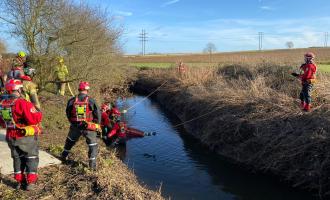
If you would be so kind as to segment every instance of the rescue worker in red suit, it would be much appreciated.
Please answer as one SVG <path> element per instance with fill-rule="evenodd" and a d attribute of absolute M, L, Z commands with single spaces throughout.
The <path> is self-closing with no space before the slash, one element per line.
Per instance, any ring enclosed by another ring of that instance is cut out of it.
<path fill-rule="evenodd" d="M 11 70 L 7 73 L 7 79 L 21 79 L 21 78 L 24 74 L 24 72 L 23 65 L 20 65 L 20 63 L 13 63 L 12 66 Z"/>
<path fill-rule="evenodd" d="M 61 155 L 62 160 L 66 161 L 69 153 L 71 149 L 75 144 L 79 140 L 80 136 L 84 136 L 88 145 L 89 149 L 88 153 L 89 163 L 89 167 L 94 170 L 96 169 L 96 160 L 98 152 L 97 133 L 95 132 L 100 131 L 101 116 L 101 112 L 94 99 L 88 96 L 88 91 L 90 88 L 89 82 L 80 82 L 78 90 L 79 90 L 79 94 L 77 96 L 70 99 L 67 104 L 66 113 L 68 119 L 71 124 L 69 132 L 65 143 L 64 150 Z M 89 127 L 91 125 L 99 126 L 97 128 Z"/>
<path fill-rule="evenodd" d="M 315 56 L 313 53 L 309 52 L 304 55 L 305 59 L 305 63 L 300 66 L 301 73 L 299 77 L 301 79 L 302 85 L 302 89 L 300 95 L 301 105 L 303 110 L 306 111 L 310 111 L 311 109 L 311 101 L 312 101 L 311 97 L 311 93 L 313 88 L 313 84 L 315 83 L 316 79 L 316 75 L 317 67 L 314 63 L 314 60 Z"/>
<path fill-rule="evenodd" d="M 39 125 L 42 119 L 42 113 L 38 111 L 33 104 L 21 97 L 22 81 L 11 79 L 5 84 L 5 88 L 10 97 L 1 101 L 0 106 L 0 118 L 1 124 L 6 130 L 6 140 L 11 151 L 11 157 L 13 158 L 14 178 L 17 182 L 17 189 L 21 188 L 26 186 L 26 190 L 33 190 L 38 177 L 37 172 L 38 164 L 39 162 L 38 135 L 41 134 L 41 129 Z M 26 131 L 31 130 L 33 131 Z"/>
<path fill-rule="evenodd" d="M 108 132 L 111 128 L 111 124 L 109 116 L 110 114 L 110 108 L 108 104 L 105 103 L 101 105 L 101 121 L 102 135 L 102 139 L 106 139 L 107 134 Z"/>
<path fill-rule="evenodd" d="M 126 134 L 127 128 L 126 124 L 123 122 L 118 121 L 118 122 L 115 123 L 112 129 L 108 134 L 108 139 L 114 142 L 112 143 L 114 144 L 124 145 L 126 144 L 127 136 Z"/>
<path fill-rule="evenodd" d="M 111 125 L 111 129 L 112 127 L 117 121 L 120 121 L 120 118 L 121 114 L 119 110 L 115 104 L 113 103 L 111 103 L 111 108 L 109 112 L 109 116 L 110 120 L 112 126 Z"/>
<path fill-rule="evenodd" d="M 21 51 L 17 53 L 16 57 L 13 61 L 11 70 L 9 71 L 7 75 L 7 79 L 20 79 L 24 74 L 24 68 L 26 64 L 26 56 L 25 52 Z"/>
<path fill-rule="evenodd" d="M 181 61 L 180 61 L 177 67 L 177 72 L 178 70 L 179 74 L 185 73 L 186 71 L 186 65 Z"/>

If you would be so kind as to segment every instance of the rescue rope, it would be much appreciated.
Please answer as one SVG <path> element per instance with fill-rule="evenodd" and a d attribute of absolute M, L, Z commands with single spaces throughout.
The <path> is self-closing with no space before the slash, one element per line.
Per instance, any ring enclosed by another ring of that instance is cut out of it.
<path fill-rule="evenodd" d="M 175 128 L 190 122 L 194 121 L 210 114 L 218 110 L 219 109 L 214 109 L 210 111 L 199 116 L 186 121 L 173 126 L 171 127 Z"/>
<path fill-rule="evenodd" d="M 157 91 L 169 81 L 166 81 L 158 87 L 148 95 L 133 105 L 127 109 L 124 109 L 123 112 L 124 114 L 128 111 L 135 107 L 139 104 L 144 101 Z M 171 127 L 175 128 L 178 127 L 187 123 L 189 123 L 196 120 L 208 115 L 217 111 L 219 109 L 214 109 L 210 111 L 201 115 L 186 121 L 173 126 Z"/>
<path fill-rule="evenodd" d="M 83 77 L 80 77 L 76 78 L 68 80 L 62 81 L 58 80 L 50 81 L 45 81 L 45 84 L 54 83 L 69 83 L 79 80 L 85 80 L 87 79 Z M 89 81 L 98 81 L 101 79 L 89 79 Z"/>
<path fill-rule="evenodd" d="M 127 109 L 123 110 L 123 113 L 125 113 L 135 107 L 139 104 L 144 101 L 157 91 L 169 81 L 166 81 L 158 87 L 148 95 L 136 103 L 132 106 Z"/>

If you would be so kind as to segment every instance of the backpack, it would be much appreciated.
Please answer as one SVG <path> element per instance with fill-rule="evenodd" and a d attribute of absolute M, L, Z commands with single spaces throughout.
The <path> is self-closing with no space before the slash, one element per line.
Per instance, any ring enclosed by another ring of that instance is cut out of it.
<path fill-rule="evenodd" d="M 16 128 L 16 124 L 13 118 L 13 107 L 15 104 L 17 99 L 5 99 L 0 102 L 0 115 L 1 119 L 5 122 L 6 128 L 11 128 L 15 129 Z"/>
<path fill-rule="evenodd" d="M 91 122 L 93 119 L 92 111 L 90 110 L 89 105 L 89 98 L 87 95 L 81 102 L 78 97 L 79 96 L 76 96 L 73 105 L 73 107 L 70 120 L 72 122 L 80 122 L 84 121 L 87 122 Z"/>

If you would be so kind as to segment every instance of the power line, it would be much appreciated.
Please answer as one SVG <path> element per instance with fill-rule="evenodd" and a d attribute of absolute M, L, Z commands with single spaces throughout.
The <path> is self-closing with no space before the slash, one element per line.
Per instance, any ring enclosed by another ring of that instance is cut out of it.
<path fill-rule="evenodd" d="M 328 32 L 324 32 L 324 47 L 328 47 L 328 36 L 329 36 Z"/>
<path fill-rule="evenodd" d="M 141 36 L 139 36 L 141 43 L 141 54 L 144 55 L 145 55 L 146 50 L 145 46 L 146 48 L 146 42 L 148 41 L 147 38 L 149 38 L 145 35 L 147 35 L 147 31 L 146 33 L 145 29 L 142 29 L 141 33 L 139 35 Z"/>
<path fill-rule="evenodd" d="M 263 48 L 263 39 L 264 33 L 263 32 L 259 32 L 258 34 L 259 38 L 259 50 L 262 50 Z"/>
<path fill-rule="evenodd" d="M 272 33 L 268 32 L 258 32 L 255 34 L 244 34 L 222 35 L 221 40 L 240 42 L 248 41 L 255 42 L 258 40 L 258 48 L 260 51 L 264 49 L 265 42 L 269 41 L 269 39 L 275 39 L 292 40 L 292 37 L 294 37 L 294 40 L 306 40 L 306 34 L 303 33 L 293 32 Z M 141 33 L 139 33 L 139 36 L 141 44 L 141 55 L 146 55 L 146 42 L 151 40 L 157 43 L 184 43 L 199 42 L 203 42 L 211 39 L 215 41 L 219 40 L 219 37 L 211 37 L 206 40 L 204 37 L 201 37 L 190 35 L 183 38 L 172 39 L 165 37 L 160 36 L 156 37 L 151 37 L 146 35 L 148 34 L 145 29 L 142 29 Z M 320 41 L 323 37 L 324 43 L 324 47 L 328 47 L 329 37 L 328 32 L 316 32 L 314 31 L 312 35 Z M 263 37 L 267 34 L 267 40 Z"/>

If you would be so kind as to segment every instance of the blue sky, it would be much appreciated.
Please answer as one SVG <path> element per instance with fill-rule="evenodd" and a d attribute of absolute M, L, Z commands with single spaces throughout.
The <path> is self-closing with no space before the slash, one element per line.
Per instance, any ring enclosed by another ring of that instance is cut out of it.
<path fill-rule="evenodd" d="M 113 17 L 115 17 L 117 23 L 123 25 L 124 29 L 124 34 L 122 38 L 124 51 L 128 54 L 137 54 L 141 52 L 141 44 L 138 37 L 141 29 L 145 29 L 147 33 L 148 39 L 146 46 L 146 53 L 176 53 L 201 52 L 208 42 L 214 43 L 220 52 L 227 51 L 254 50 L 258 48 L 258 32 L 264 32 L 264 39 L 263 43 L 264 49 L 268 49 L 285 48 L 286 41 L 292 41 L 296 47 L 323 46 L 324 42 L 324 32 L 330 32 L 330 0 L 315 0 L 313 1 L 299 0 L 202 0 L 86 0 L 91 5 L 100 6 L 108 9 Z M 11 47 L 8 49 L 16 49 L 17 47 Z"/>

